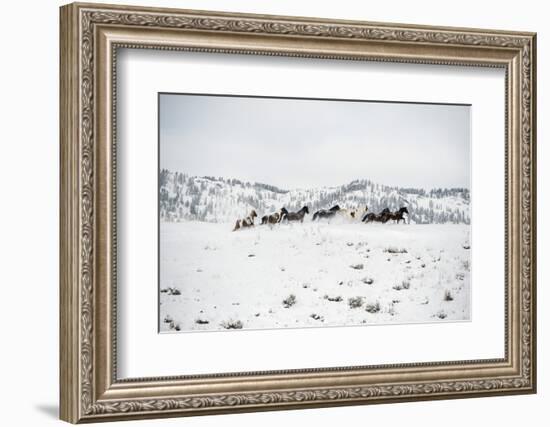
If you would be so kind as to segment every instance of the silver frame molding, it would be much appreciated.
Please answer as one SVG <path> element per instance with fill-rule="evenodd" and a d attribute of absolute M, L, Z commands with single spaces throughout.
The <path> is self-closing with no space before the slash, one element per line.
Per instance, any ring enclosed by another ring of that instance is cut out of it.
<path fill-rule="evenodd" d="M 535 103 L 536 37 L 534 33 L 330 20 L 77 3 L 61 7 L 60 66 L 61 211 L 60 224 L 60 418 L 73 423 L 206 414 L 485 396 L 536 392 L 536 128 Z M 503 286 L 506 297 L 505 355 L 503 359 L 241 373 L 165 378 L 116 379 L 116 60 L 118 48 L 181 50 L 235 54 L 291 56 L 347 60 L 500 67 L 506 70 L 506 86 L 502 92 L 506 100 L 505 183 L 506 190 L 505 235 L 506 282 Z"/>

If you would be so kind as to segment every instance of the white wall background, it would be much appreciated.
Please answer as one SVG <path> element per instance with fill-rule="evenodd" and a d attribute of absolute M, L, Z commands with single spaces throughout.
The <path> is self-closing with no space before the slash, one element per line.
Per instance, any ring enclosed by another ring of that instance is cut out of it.
<path fill-rule="evenodd" d="M 62 3 L 56 0 L 28 1 L 3 3 L 1 24 L 2 56 L 0 87 L 0 198 L 0 317 L 2 349 L 0 353 L 0 418 L 2 425 L 44 426 L 62 424 L 57 419 L 58 385 L 58 83 L 58 8 Z M 545 143 L 550 128 L 539 118 L 538 137 L 539 172 L 538 177 L 539 199 L 538 211 L 539 289 L 538 349 L 539 353 L 539 394 L 535 395 L 293 411 L 259 413 L 154 421 L 128 422 L 124 426 L 171 425 L 204 426 L 231 425 L 247 426 L 304 425 L 327 426 L 351 423 L 392 426 L 404 423 L 409 426 L 473 426 L 488 423 L 499 426 L 526 425 L 542 425 L 550 404 L 550 378 L 546 364 L 550 354 L 550 340 L 548 336 L 550 293 L 545 286 L 549 281 L 550 269 L 544 260 L 550 252 L 549 225 L 543 220 L 550 215 L 550 194 L 545 190 L 550 177 L 550 169 L 543 169 L 550 160 L 550 152 Z M 279 0 L 261 2 L 249 0 L 161 0 L 132 0 L 133 4 L 304 16 L 534 31 L 538 31 L 538 118 L 550 115 L 550 93 L 545 76 L 550 75 L 550 34 L 545 3 L 533 0 L 513 1 L 504 0 L 483 2 L 468 0 L 456 2 L 394 0 L 389 2 Z"/>

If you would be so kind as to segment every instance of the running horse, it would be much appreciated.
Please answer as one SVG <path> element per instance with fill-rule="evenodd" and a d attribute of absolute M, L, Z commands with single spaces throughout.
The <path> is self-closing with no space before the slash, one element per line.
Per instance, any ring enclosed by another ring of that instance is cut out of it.
<path fill-rule="evenodd" d="M 295 212 L 289 212 L 283 213 L 281 220 L 282 221 L 290 222 L 291 221 L 298 221 L 303 222 L 305 214 L 309 214 L 309 210 L 307 206 L 303 206 L 299 211 Z"/>
<path fill-rule="evenodd" d="M 254 227 L 254 220 L 257 216 L 256 210 L 252 210 L 249 215 L 245 218 L 237 220 L 234 228 L 233 231 L 236 231 L 242 228 Z"/>
<path fill-rule="evenodd" d="M 368 223 L 373 222 L 379 222 L 386 223 L 390 218 L 388 216 L 392 214 L 388 207 L 383 210 L 383 211 L 378 214 L 376 214 L 372 212 L 367 212 L 362 219 L 362 222 Z"/>
<path fill-rule="evenodd" d="M 320 210 L 315 212 L 312 219 L 314 221 L 318 220 L 316 219 L 330 218 L 334 217 L 336 213 L 337 212 L 341 209 L 339 205 L 336 205 L 327 210 L 323 209 Z"/>
<path fill-rule="evenodd" d="M 393 212 L 389 214 L 389 219 L 396 221 L 399 225 L 399 223 L 402 219 L 404 223 L 406 223 L 405 218 L 402 216 L 405 214 L 409 215 L 409 211 L 406 207 L 402 207 L 397 211 Z"/>
<path fill-rule="evenodd" d="M 279 212 L 275 212 L 269 215 L 264 215 L 261 219 L 261 223 L 262 225 L 269 224 L 275 224 L 280 222 L 282 218 L 282 217 L 285 213 L 289 213 L 288 212 L 285 207 L 281 208 Z"/>

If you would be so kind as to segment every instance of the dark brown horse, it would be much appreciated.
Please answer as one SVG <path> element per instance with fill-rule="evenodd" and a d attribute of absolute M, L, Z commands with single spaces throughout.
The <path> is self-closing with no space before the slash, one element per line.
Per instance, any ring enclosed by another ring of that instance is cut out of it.
<path fill-rule="evenodd" d="M 385 223 L 390 219 L 388 215 L 391 215 L 389 208 L 385 208 L 383 211 L 378 214 L 373 213 L 369 213 L 365 214 L 362 220 L 362 221 L 366 223 L 375 222 L 380 222 Z"/>
<path fill-rule="evenodd" d="M 235 226 L 233 230 L 234 231 L 238 230 L 242 228 L 253 227 L 254 225 L 254 220 L 257 216 L 256 210 L 252 210 L 249 215 L 245 218 L 237 220 Z"/>
<path fill-rule="evenodd" d="M 393 212 L 388 215 L 389 219 L 392 220 L 396 221 L 398 224 L 402 219 L 404 223 L 406 222 L 404 217 L 402 216 L 405 214 L 409 215 L 408 209 L 406 207 L 402 207 L 397 211 Z"/>
<path fill-rule="evenodd" d="M 305 214 L 309 214 L 309 210 L 307 206 L 303 206 L 299 211 L 295 212 L 289 212 L 283 213 L 281 221 L 287 221 L 285 222 L 294 221 L 298 221 L 303 222 Z"/>

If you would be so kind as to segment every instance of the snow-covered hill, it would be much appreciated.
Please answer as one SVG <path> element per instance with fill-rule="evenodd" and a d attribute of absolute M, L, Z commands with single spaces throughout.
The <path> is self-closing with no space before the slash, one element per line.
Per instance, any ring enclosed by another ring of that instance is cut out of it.
<path fill-rule="evenodd" d="M 236 179 L 189 176 L 183 173 L 173 172 L 163 169 L 160 174 L 159 200 L 161 221 L 201 221 L 219 223 L 229 223 L 247 215 L 253 208 L 260 216 L 277 211 L 284 206 L 290 211 L 299 210 L 304 204 L 308 206 L 311 214 L 317 210 L 328 208 L 336 204 L 347 209 L 364 209 L 366 205 L 370 212 L 378 212 L 387 207 L 394 211 L 405 205 L 409 209 L 411 223 L 470 223 L 470 194 L 468 189 L 461 188 L 425 190 L 420 189 L 392 187 L 374 183 L 369 180 L 356 180 L 340 186 L 305 189 L 284 190 L 267 184 L 243 182 Z"/>

